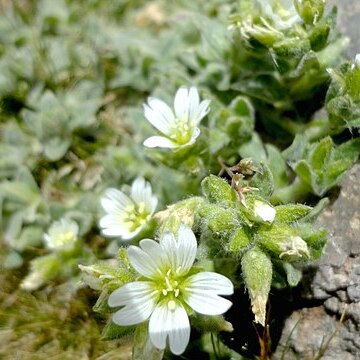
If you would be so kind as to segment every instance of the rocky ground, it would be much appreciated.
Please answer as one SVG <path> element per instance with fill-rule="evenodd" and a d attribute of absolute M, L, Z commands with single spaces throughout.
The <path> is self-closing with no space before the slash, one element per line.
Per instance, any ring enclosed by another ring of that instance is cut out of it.
<path fill-rule="evenodd" d="M 301 299 L 308 306 L 297 310 L 288 317 L 276 352 L 273 359 L 277 360 L 304 359 L 345 360 L 360 359 L 360 213 L 360 164 L 357 164 L 342 181 L 340 194 L 336 201 L 320 216 L 317 222 L 319 226 L 324 227 L 330 231 L 330 238 L 326 248 L 325 253 L 321 260 L 304 268 L 304 277 L 302 281 Z"/>
<path fill-rule="evenodd" d="M 343 33 L 348 35 L 350 39 L 350 45 L 347 52 L 349 58 L 353 58 L 357 53 L 360 53 L 360 26 L 359 22 L 360 16 L 360 0 L 329 0 L 327 2 L 329 7 L 334 5 L 338 5 L 338 24 L 340 29 Z"/>

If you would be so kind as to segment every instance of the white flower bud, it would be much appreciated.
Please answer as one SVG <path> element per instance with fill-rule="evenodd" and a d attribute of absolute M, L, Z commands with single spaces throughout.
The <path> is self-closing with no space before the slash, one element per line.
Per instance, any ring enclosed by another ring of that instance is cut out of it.
<path fill-rule="evenodd" d="M 254 203 L 254 214 L 255 218 L 261 221 L 266 222 L 272 223 L 274 220 L 276 213 L 276 209 L 266 203 L 259 200 L 255 200 Z"/>

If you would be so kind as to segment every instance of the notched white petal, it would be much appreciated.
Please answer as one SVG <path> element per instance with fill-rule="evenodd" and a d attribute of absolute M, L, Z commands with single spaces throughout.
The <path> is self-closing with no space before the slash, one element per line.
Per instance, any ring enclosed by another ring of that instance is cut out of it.
<path fill-rule="evenodd" d="M 192 230 L 188 227 L 184 225 L 180 225 L 178 233 L 178 237 L 176 245 L 177 245 L 177 259 L 176 268 L 181 267 L 181 272 L 186 273 L 190 270 L 195 260 L 197 249 L 197 242 L 194 234 Z"/>
<path fill-rule="evenodd" d="M 177 303 L 174 309 L 169 309 L 166 302 L 162 302 L 161 304 L 157 305 L 150 318 L 149 325 L 149 334 L 153 345 L 160 349 L 164 349 L 166 346 L 166 341 L 169 337 L 169 344 L 171 352 L 177 355 L 183 354 L 188 344 L 190 336 L 190 326 L 188 316 L 185 310 L 181 304 Z"/>
<path fill-rule="evenodd" d="M 132 204 L 132 202 L 130 198 L 121 191 L 114 188 L 110 188 L 105 191 L 105 193 L 103 197 L 102 197 L 100 201 L 103 208 L 107 213 L 120 212 L 124 211 L 124 209 L 128 206 Z"/>
<path fill-rule="evenodd" d="M 128 283 L 119 288 L 110 294 L 108 301 L 108 305 L 111 307 L 115 307 L 119 306 L 130 305 L 139 301 L 148 301 L 152 299 L 153 288 L 149 282 L 141 281 L 137 281 L 139 282 L 134 282 Z"/>
<path fill-rule="evenodd" d="M 178 355 L 182 354 L 185 350 L 189 342 L 190 336 L 190 325 L 188 316 L 183 306 L 179 305 L 170 314 L 172 326 L 171 330 L 169 332 L 169 343 L 170 349 L 173 354 Z"/>
<path fill-rule="evenodd" d="M 208 315 L 219 315 L 224 313 L 232 306 L 232 302 L 219 296 L 213 294 L 209 292 L 193 291 L 187 293 L 185 300 L 186 302 L 192 309 L 201 314 Z"/>
<path fill-rule="evenodd" d="M 177 267 L 178 262 L 177 243 L 174 236 L 171 232 L 165 232 L 160 239 L 160 245 L 164 254 L 167 258 L 167 261 L 170 266 L 174 269 L 178 268 Z"/>
<path fill-rule="evenodd" d="M 210 109 L 210 107 L 209 106 L 211 101 L 209 100 L 204 100 L 200 103 L 197 114 L 196 115 L 196 125 L 199 124 L 202 119 L 209 113 Z"/>
<path fill-rule="evenodd" d="M 174 121 L 174 115 L 172 111 L 168 105 L 163 101 L 159 99 L 153 97 L 149 97 L 147 101 L 150 108 L 163 117 L 164 121 L 171 125 Z"/>
<path fill-rule="evenodd" d="M 166 304 L 158 304 L 151 315 L 149 323 L 149 334 L 151 341 L 156 348 L 160 349 L 165 349 L 166 345 L 167 332 L 168 316 L 168 309 Z"/>
<path fill-rule="evenodd" d="M 142 239 L 139 244 L 142 249 L 146 252 L 156 265 L 157 270 L 158 269 L 163 269 L 166 262 L 166 260 L 162 251 L 161 247 L 159 243 L 151 239 Z"/>
<path fill-rule="evenodd" d="M 198 292 L 207 291 L 212 292 L 219 295 L 233 295 L 234 289 L 232 282 L 226 277 L 220 274 L 213 272 L 200 272 L 188 278 L 187 280 L 189 283 L 188 287 L 193 291 L 200 291 Z"/>
<path fill-rule="evenodd" d="M 173 121 L 170 121 L 166 118 L 160 113 L 154 110 L 146 104 L 144 104 L 144 114 L 146 118 L 150 123 L 150 124 L 164 134 L 168 134 L 171 130 L 172 124 Z"/>
<path fill-rule="evenodd" d="M 148 319 L 153 311 L 155 306 L 154 300 L 145 301 L 140 301 L 126 306 L 120 310 L 114 313 L 112 319 L 114 323 L 118 325 L 125 326 L 134 325 L 142 322 Z"/>
<path fill-rule="evenodd" d="M 189 91 L 189 106 L 188 119 L 191 123 L 196 119 L 198 112 L 199 105 L 199 101 L 200 101 L 198 92 L 196 88 L 195 87 L 191 87 Z"/>
<path fill-rule="evenodd" d="M 174 102 L 174 106 L 175 114 L 177 119 L 182 119 L 186 116 L 187 118 L 189 111 L 189 95 L 188 88 L 184 86 L 181 86 L 178 90 L 175 96 Z"/>
<path fill-rule="evenodd" d="M 144 147 L 153 148 L 159 147 L 162 148 L 177 148 L 179 145 L 169 139 L 165 137 L 159 136 L 152 136 L 148 138 L 143 142 Z"/>
<path fill-rule="evenodd" d="M 159 263 L 156 262 L 156 259 L 153 259 L 148 253 L 141 249 L 135 246 L 130 246 L 128 249 L 128 256 L 131 263 L 137 272 L 144 276 L 148 278 L 152 278 L 159 273 Z"/>

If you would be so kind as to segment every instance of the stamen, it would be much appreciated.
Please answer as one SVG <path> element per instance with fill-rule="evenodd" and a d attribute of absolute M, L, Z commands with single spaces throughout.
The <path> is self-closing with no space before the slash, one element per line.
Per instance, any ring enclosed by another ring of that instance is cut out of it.
<path fill-rule="evenodd" d="M 152 296 L 156 295 L 159 291 L 160 290 L 155 290 L 149 295 Z"/>
<path fill-rule="evenodd" d="M 162 289 L 162 293 L 165 297 L 168 293 L 169 292 L 165 289 Z"/>
<path fill-rule="evenodd" d="M 165 280 L 167 286 L 167 290 L 173 290 L 173 289 L 169 280 L 167 276 L 166 275 Z"/>
<path fill-rule="evenodd" d="M 178 297 L 180 292 L 181 291 L 177 288 L 177 290 L 176 288 L 174 292 L 176 298 L 177 297 Z"/>
<path fill-rule="evenodd" d="M 145 204 L 146 203 L 142 202 L 138 204 L 138 211 L 139 213 L 143 213 L 145 210 Z"/>

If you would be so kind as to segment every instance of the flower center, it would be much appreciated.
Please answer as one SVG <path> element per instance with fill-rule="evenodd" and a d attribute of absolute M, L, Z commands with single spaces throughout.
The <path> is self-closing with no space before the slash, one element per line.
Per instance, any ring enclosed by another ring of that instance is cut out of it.
<path fill-rule="evenodd" d="M 175 272 L 171 269 L 169 269 L 166 273 L 163 284 L 162 285 L 161 293 L 163 297 L 163 298 L 167 300 L 167 305 L 169 310 L 174 310 L 176 306 L 176 299 L 180 297 L 179 296 L 181 292 L 180 285 L 181 280 L 180 280 L 178 275 L 176 274 L 180 271 L 175 271 Z"/>
<path fill-rule="evenodd" d="M 76 237 L 74 233 L 70 231 L 69 232 L 63 233 L 58 235 L 55 240 L 54 242 L 56 246 L 62 246 L 74 241 L 75 241 Z"/>
<path fill-rule="evenodd" d="M 189 125 L 187 119 L 181 119 L 183 120 L 179 120 L 175 121 L 171 130 L 170 139 L 171 139 L 177 143 L 182 145 L 187 143 L 190 141 L 192 133 L 192 129 Z"/>
<path fill-rule="evenodd" d="M 142 226 L 149 220 L 150 216 L 149 212 L 147 210 L 144 202 L 139 202 L 141 203 L 129 205 L 126 210 L 126 214 L 124 220 L 128 227 L 130 231 L 133 231 Z"/>

